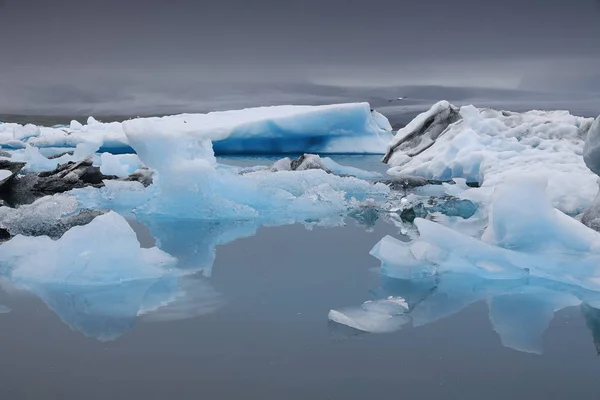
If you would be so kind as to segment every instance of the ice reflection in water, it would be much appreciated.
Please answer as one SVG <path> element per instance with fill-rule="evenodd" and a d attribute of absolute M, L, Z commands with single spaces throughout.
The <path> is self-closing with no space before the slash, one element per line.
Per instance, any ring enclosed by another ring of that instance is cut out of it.
<path fill-rule="evenodd" d="M 567 307 L 580 306 L 597 348 L 600 341 L 600 310 L 591 306 L 587 301 L 597 304 L 600 294 L 577 287 L 536 278 L 513 280 L 490 280 L 470 274 L 445 273 L 436 276 L 420 279 L 408 280 L 396 279 L 383 276 L 380 287 L 373 291 L 374 297 L 363 305 L 330 311 L 329 318 L 337 335 L 339 329 L 334 325 L 341 324 L 358 331 L 373 333 L 384 333 L 399 329 L 408 324 L 417 327 L 429 324 L 456 314 L 468 306 L 480 301 L 487 302 L 489 309 L 489 316 L 492 327 L 498 334 L 503 345 L 519 351 L 539 354 L 543 353 L 542 336 L 557 312 Z M 404 301 L 407 306 L 403 311 L 396 307 L 387 307 L 391 302 L 398 303 Z"/>

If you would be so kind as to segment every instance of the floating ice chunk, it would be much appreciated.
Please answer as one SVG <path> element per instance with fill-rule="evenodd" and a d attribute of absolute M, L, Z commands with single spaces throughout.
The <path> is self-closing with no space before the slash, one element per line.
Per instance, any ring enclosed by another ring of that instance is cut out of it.
<path fill-rule="evenodd" d="M 46 237 L 29 237 L 18 235 L 0 246 L 0 262 L 10 280 L 21 285 L 37 284 L 106 285 L 146 279 L 157 279 L 169 273 L 168 268 L 174 266 L 176 262 L 174 258 L 156 248 L 141 249 L 134 232 L 124 218 L 112 211 L 96 218 L 87 225 L 72 228 L 56 241 Z"/>
<path fill-rule="evenodd" d="M 542 179 L 520 179 L 498 188 L 495 201 L 492 206 L 488 227 L 481 239 L 504 248 L 528 252 L 538 252 L 548 254 L 560 252 L 567 253 L 577 253 L 600 252 L 600 235 L 584 226 L 577 221 L 552 207 L 546 195 L 546 182 Z"/>
<path fill-rule="evenodd" d="M 258 170 L 239 175 L 235 170 L 219 168 L 215 159 L 210 140 L 197 138 L 195 134 L 185 135 L 174 135 L 167 131 L 140 131 L 136 128 L 129 132 L 130 124 L 124 124 L 129 141 L 144 164 L 156 170 L 155 183 L 149 190 L 155 191 L 149 201 L 136 207 L 136 213 L 143 214 L 168 215 L 180 218 L 229 219 L 288 219 L 292 222 L 345 214 L 353 200 L 361 201 L 371 197 L 383 198 L 390 190 L 384 185 L 371 183 L 351 177 L 339 177 L 321 170 L 309 169 L 305 171 L 284 171 Z"/>
<path fill-rule="evenodd" d="M 523 114 L 464 106 L 460 108 L 460 121 L 449 124 L 432 144 L 428 140 L 429 136 L 423 134 L 423 140 L 430 146 L 423 150 L 422 141 L 416 141 L 414 145 L 396 148 L 389 160 L 392 166 L 388 173 L 399 175 L 417 175 L 430 179 L 446 181 L 455 178 L 464 178 L 470 182 L 478 182 L 483 187 L 477 191 L 490 190 L 521 175 L 525 172 L 549 180 L 548 192 L 552 205 L 569 214 L 578 214 L 587 208 L 597 192 L 596 178 L 586 166 L 582 158 L 585 137 L 592 123 L 592 119 L 572 116 L 567 111 L 530 111 Z M 420 127 L 432 118 L 445 118 L 448 108 L 437 103 L 431 110 L 415 119 L 409 126 Z M 390 144 L 392 149 L 396 142 L 404 140 L 405 131 L 401 130 Z M 410 132 L 420 135 L 421 130 L 410 128 Z"/>
<path fill-rule="evenodd" d="M 381 300 L 368 301 L 358 308 L 350 308 L 340 311 L 330 310 L 328 317 L 330 321 L 350 327 L 364 332 L 377 333 L 389 333 L 397 330 L 410 321 L 408 317 L 403 314 L 409 309 L 406 301 L 402 298 L 391 297 Z"/>
<path fill-rule="evenodd" d="M 184 142 L 189 142 L 191 138 L 212 140 L 216 153 L 324 153 L 383 153 L 391 136 L 389 123 L 384 122 L 385 117 L 375 112 L 371 112 L 369 103 L 356 103 L 321 106 L 280 106 L 253 108 L 203 114 L 184 114 L 159 118 L 141 118 L 125 121 L 123 127 L 129 139 L 146 136 L 155 139 L 158 134 L 181 138 Z M 154 142 L 148 146 L 157 146 Z"/>
<path fill-rule="evenodd" d="M 387 237 L 372 250 L 372 254 L 381 259 L 384 273 L 397 277 L 412 277 L 415 273 L 425 275 L 432 273 L 456 272 L 467 273 L 490 279 L 518 279 L 529 275 L 597 291 L 600 287 L 600 234 L 586 227 L 575 220 L 552 208 L 543 198 L 543 183 L 526 181 L 509 186 L 502 190 L 493 205 L 491 218 L 483 238 L 487 243 L 452 230 L 439 224 L 421 219 L 414 220 L 420 234 L 417 240 L 407 243 Z"/>

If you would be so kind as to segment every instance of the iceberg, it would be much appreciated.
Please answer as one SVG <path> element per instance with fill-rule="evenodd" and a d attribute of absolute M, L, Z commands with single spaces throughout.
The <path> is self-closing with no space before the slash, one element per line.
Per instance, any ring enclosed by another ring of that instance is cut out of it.
<path fill-rule="evenodd" d="M 352 103 L 321 106 L 279 106 L 252 108 L 203 114 L 184 114 L 159 118 L 141 118 L 125 121 L 123 127 L 128 138 L 147 136 L 153 140 L 164 135 L 179 137 L 186 142 L 192 138 L 212 141 L 216 154 L 283 153 L 334 153 L 383 154 L 391 135 L 391 126 L 385 117 L 370 108 L 369 103 Z M 154 146 L 158 143 L 151 142 L 147 146 Z"/>
<path fill-rule="evenodd" d="M 403 242 L 386 236 L 370 253 L 381 260 L 383 274 L 402 279 L 411 279 L 445 273 L 467 273 L 487 279 L 521 279 L 527 277 L 537 277 L 567 285 L 572 285 L 590 290 L 600 290 L 600 234 L 588 228 L 574 219 L 553 208 L 545 196 L 543 181 L 522 180 L 510 184 L 498 191 L 492 208 L 488 225 L 480 240 L 458 232 L 434 222 L 417 218 L 415 222 L 420 236 L 412 242 Z"/>
<path fill-rule="evenodd" d="M 176 299 L 185 298 L 181 286 L 182 273 L 174 269 L 177 263 L 175 258 L 156 248 L 141 248 L 134 232 L 124 218 L 113 212 L 95 218 L 90 224 L 71 228 L 59 239 L 53 240 L 46 236 L 30 237 L 19 235 L 0 245 L 0 274 L 19 289 L 25 290 L 41 298 L 72 329 L 103 341 L 114 339 L 132 327 L 138 314 L 151 312 L 169 304 Z M 203 298 L 208 302 L 213 291 Z M 198 294 L 195 298 L 197 304 L 202 297 Z"/>
<path fill-rule="evenodd" d="M 399 329 L 404 325 L 410 322 L 410 318 L 404 314 L 408 309 L 408 305 L 402 297 L 395 298 L 390 296 L 389 298 L 370 301 L 365 302 L 360 308 L 350 308 L 343 310 L 332 310 L 329 312 L 328 319 L 333 322 L 347 326 L 363 332 L 376 333 L 386 333 L 393 332 Z"/>
<path fill-rule="evenodd" d="M 392 126 L 383 115 L 371 109 L 369 103 L 350 103 L 321 106 L 273 106 L 197 114 L 182 114 L 164 117 L 138 118 L 122 122 L 101 123 L 90 116 L 85 125 L 73 120 L 68 126 L 44 127 L 6 123 L 0 125 L 0 146 L 12 149 L 20 149 L 28 145 L 39 148 L 73 148 L 79 145 L 96 146 L 103 152 L 118 154 L 134 152 L 125 132 L 125 124 L 130 134 L 136 132 L 154 137 L 158 131 L 186 141 L 191 138 L 212 140 L 216 154 L 283 153 L 336 153 L 383 154 L 391 137 Z"/>
<path fill-rule="evenodd" d="M 370 198 L 384 200 L 390 189 L 384 184 L 374 184 L 354 177 L 338 176 L 321 169 L 308 169 L 302 171 L 261 169 L 253 169 L 244 173 L 235 168 L 227 168 L 217 163 L 210 139 L 199 139 L 194 135 L 174 135 L 170 132 L 142 130 L 138 129 L 137 121 L 129 121 L 123 124 L 129 141 L 144 165 L 155 171 L 154 183 L 147 188 L 136 182 L 104 182 L 106 187 L 99 190 L 89 189 L 71 191 L 83 207 L 118 209 L 124 203 L 132 208 L 137 215 L 159 215 L 182 219 L 233 220 L 260 220 L 267 224 L 269 220 L 294 222 L 319 219 L 345 215 L 353 205 Z"/>
<path fill-rule="evenodd" d="M 598 123 L 591 130 L 593 119 L 573 116 L 566 111 L 532 111 L 521 113 L 476 108 L 472 106 L 455 107 L 447 102 L 440 102 L 398 131 L 390 143 L 385 159 L 391 167 L 388 172 L 396 176 L 414 175 L 433 180 L 447 181 L 454 178 L 462 178 L 480 185 L 482 189 L 474 189 L 486 203 L 494 188 L 519 176 L 528 175 L 546 179 L 548 183 L 548 194 L 554 206 L 571 215 L 579 214 L 589 207 L 597 192 L 596 177 L 588 168 L 584 160 L 584 142 L 588 132 L 596 132 Z M 587 149 L 587 161 L 592 157 L 593 140 L 589 139 Z"/>
<path fill-rule="evenodd" d="M 24 285 L 36 283 L 55 283 L 75 285 L 106 285 L 146 279 L 157 279 L 169 273 L 169 268 L 175 266 L 175 259 L 157 248 L 145 249 L 140 248 L 135 233 L 123 217 L 113 211 L 95 218 L 88 225 L 72 227 L 59 239 L 55 241 L 46 236 L 30 237 L 19 235 L 0 245 L 0 263 L 3 272 L 13 282 Z"/>

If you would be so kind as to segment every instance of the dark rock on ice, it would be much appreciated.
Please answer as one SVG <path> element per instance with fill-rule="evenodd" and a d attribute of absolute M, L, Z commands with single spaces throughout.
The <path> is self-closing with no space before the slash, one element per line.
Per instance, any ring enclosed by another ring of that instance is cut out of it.
<path fill-rule="evenodd" d="M 38 180 L 33 187 L 34 191 L 44 194 L 62 193 L 77 188 L 82 188 L 87 186 L 100 187 L 104 186 L 103 179 L 119 179 L 115 176 L 107 176 L 102 174 L 99 167 L 92 166 L 92 158 L 86 158 L 85 160 L 77 162 L 71 162 L 58 166 L 55 170 L 43 172 L 38 174 Z"/>
<path fill-rule="evenodd" d="M 9 171 L 10 175 L 4 177 L 0 174 L 0 189 L 5 189 L 2 187 L 6 184 L 10 185 L 16 175 L 22 170 L 26 163 L 20 162 L 14 162 L 6 160 L 0 160 L 0 171 Z"/>
<path fill-rule="evenodd" d="M 432 146 L 439 137 L 445 133 L 448 127 L 461 119 L 460 110 L 456 107 L 446 101 L 441 101 L 435 105 L 427 112 L 420 115 L 405 127 L 399 130 L 389 147 L 387 152 L 382 160 L 384 163 L 388 163 L 396 151 L 400 151 L 408 156 L 413 157 L 419 154 Z"/>

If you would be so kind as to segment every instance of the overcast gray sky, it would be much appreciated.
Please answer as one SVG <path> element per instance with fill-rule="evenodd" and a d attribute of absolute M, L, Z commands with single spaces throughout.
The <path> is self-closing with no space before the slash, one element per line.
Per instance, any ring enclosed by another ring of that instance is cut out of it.
<path fill-rule="evenodd" d="M 320 103 L 354 95 L 367 87 L 430 85 L 552 92 L 579 92 L 595 96 L 600 90 L 600 0 L 515 0 L 495 1 L 473 0 L 299 0 L 292 2 L 280 0 L 102 0 L 0 0 L 0 112 L 92 112 L 148 112 L 233 107 L 237 105 L 278 103 L 291 101 Z M 348 89 L 341 98 L 336 88 Z"/>

